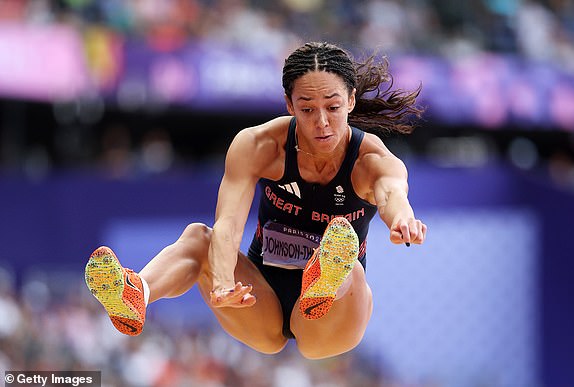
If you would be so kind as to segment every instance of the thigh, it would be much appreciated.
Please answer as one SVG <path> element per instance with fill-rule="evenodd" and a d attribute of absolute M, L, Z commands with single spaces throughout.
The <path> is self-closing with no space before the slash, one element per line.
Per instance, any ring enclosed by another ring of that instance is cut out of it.
<path fill-rule="evenodd" d="M 281 305 L 275 293 L 259 270 L 243 253 L 239 253 L 235 273 L 235 279 L 245 284 L 253 284 L 253 292 L 257 301 L 253 306 L 242 308 L 212 308 L 210 302 L 210 293 L 212 289 L 212 282 L 206 275 L 201 276 L 198 283 L 199 290 L 206 303 L 213 312 L 225 331 L 238 340 L 258 351 L 266 353 L 275 353 L 281 350 L 288 340 L 282 335 L 283 316 Z"/>
<path fill-rule="evenodd" d="M 306 358 L 322 358 L 332 356 L 346 352 L 354 348 L 361 341 L 371 316 L 373 307 L 371 290 L 367 283 L 363 266 L 356 264 L 350 275 L 350 285 L 345 295 L 335 301 L 327 314 L 319 319 L 313 320 L 306 320 L 299 311 L 299 304 L 295 306 L 291 319 L 292 329 L 297 339 L 297 344 L 300 351 Z"/>

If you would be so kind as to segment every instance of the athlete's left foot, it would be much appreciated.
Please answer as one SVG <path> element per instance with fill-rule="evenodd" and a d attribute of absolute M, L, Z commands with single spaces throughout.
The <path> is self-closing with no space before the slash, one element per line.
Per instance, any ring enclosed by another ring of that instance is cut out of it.
<path fill-rule="evenodd" d="M 318 319 L 324 316 L 330 309 L 335 299 L 337 291 L 351 272 L 357 260 L 359 248 L 358 237 L 350 223 L 344 217 L 336 217 L 329 224 L 318 247 L 304 269 L 301 294 L 299 305 L 300 311 L 306 319 Z"/>

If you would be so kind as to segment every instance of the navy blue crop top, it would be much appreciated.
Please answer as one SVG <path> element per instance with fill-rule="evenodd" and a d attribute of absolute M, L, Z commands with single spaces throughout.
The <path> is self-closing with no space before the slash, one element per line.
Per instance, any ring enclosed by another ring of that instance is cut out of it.
<path fill-rule="evenodd" d="M 349 220 L 358 236 L 360 245 L 359 259 L 365 267 L 366 240 L 370 221 L 377 212 L 377 208 L 357 195 L 352 186 L 351 175 L 365 132 L 351 126 L 352 134 L 345 157 L 339 170 L 334 178 L 328 183 L 324 185 L 306 182 L 300 175 L 297 160 L 296 139 L 296 122 L 294 117 L 290 124 L 285 149 L 285 168 L 283 177 L 277 181 L 261 178 L 258 183 L 261 193 L 258 215 L 258 226 L 249 250 L 249 258 L 261 261 L 262 243 L 262 228 L 269 221 L 292 227 L 305 232 L 322 235 L 331 219 L 335 216 L 344 216 Z"/>

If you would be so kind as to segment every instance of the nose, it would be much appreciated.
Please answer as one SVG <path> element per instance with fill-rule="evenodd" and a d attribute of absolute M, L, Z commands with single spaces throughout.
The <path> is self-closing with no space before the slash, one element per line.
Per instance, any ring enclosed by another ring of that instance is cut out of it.
<path fill-rule="evenodd" d="M 328 126 L 328 119 L 327 112 L 323 111 L 325 110 L 319 109 L 318 112 L 317 124 L 320 129 L 324 128 Z"/>

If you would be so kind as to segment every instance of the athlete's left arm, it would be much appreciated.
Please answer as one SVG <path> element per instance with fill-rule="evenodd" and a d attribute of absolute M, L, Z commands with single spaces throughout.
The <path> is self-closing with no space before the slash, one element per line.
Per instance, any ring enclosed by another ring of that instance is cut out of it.
<path fill-rule="evenodd" d="M 427 227 L 422 221 L 416 218 L 412 207 L 408 199 L 408 175 L 406 167 L 403 162 L 387 150 L 368 155 L 371 186 L 374 200 L 381 218 L 390 229 L 390 241 L 396 244 L 407 243 L 423 244 L 426 236 Z"/>

